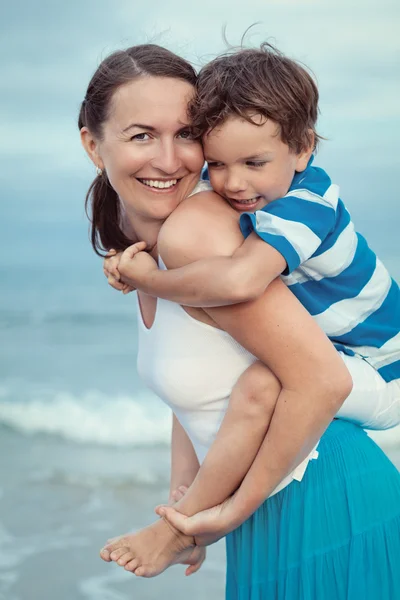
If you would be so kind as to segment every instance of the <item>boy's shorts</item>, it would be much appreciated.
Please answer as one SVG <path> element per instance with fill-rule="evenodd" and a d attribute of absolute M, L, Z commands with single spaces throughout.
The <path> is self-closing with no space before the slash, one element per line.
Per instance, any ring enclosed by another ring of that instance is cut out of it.
<path fill-rule="evenodd" d="M 349 356 L 339 351 L 353 379 L 353 389 L 338 412 L 337 417 L 352 421 L 366 429 L 388 429 L 400 424 L 400 381 L 386 382 L 370 364 L 358 356 Z"/>

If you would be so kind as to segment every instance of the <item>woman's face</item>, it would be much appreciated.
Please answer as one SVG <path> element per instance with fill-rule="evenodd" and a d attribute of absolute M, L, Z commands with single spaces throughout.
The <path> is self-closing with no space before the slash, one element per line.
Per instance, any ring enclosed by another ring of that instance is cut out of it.
<path fill-rule="evenodd" d="M 95 144 L 99 161 L 96 165 L 106 170 L 109 181 L 119 196 L 128 215 L 139 216 L 147 220 L 164 220 L 194 188 L 198 180 L 204 161 L 202 148 L 200 142 L 191 139 L 187 112 L 187 105 L 194 93 L 193 85 L 178 79 L 146 76 L 135 80 L 119 88 L 115 93 L 111 103 L 109 117 L 103 125 L 103 139 Z"/>

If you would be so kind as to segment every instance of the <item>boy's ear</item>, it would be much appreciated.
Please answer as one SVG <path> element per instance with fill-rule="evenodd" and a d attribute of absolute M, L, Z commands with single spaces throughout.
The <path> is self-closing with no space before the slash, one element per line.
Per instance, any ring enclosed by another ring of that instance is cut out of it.
<path fill-rule="evenodd" d="M 100 169 L 104 170 L 104 165 L 99 153 L 99 146 L 98 142 L 91 133 L 87 127 L 83 127 L 80 131 L 81 142 L 87 154 L 95 166 L 100 168 Z"/>
<path fill-rule="evenodd" d="M 301 172 L 306 169 L 311 156 L 314 150 L 315 144 L 315 135 L 313 130 L 309 129 L 308 134 L 309 132 L 309 147 L 301 152 L 297 156 L 296 166 L 295 168 L 296 172 Z"/>

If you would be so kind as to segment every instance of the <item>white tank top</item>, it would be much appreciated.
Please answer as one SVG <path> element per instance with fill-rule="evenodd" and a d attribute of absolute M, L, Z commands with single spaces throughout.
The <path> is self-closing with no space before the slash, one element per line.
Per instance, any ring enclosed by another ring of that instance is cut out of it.
<path fill-rule="evenodd" d="M 137 366 L 139 375 L 144 381 L 172 410 L 190 438 L 201 464 L 215 438 L 227 408 L 231 391 L 242 373 L 257 359 L 231 337 L 228 333 L 192 318 L 180 305 L 158 298 L 154 321 L 150 329 L 144 324 L 139 303 L 137 303 L 139 346 Z M 317 456 L 313 452 L 294 472 L 283 480 L 271 495 L 282 489 L 294 479 L 301 480 L 310 458 Z M 164 264 L 160 261 L 160 268 L 165 268 Z"/>

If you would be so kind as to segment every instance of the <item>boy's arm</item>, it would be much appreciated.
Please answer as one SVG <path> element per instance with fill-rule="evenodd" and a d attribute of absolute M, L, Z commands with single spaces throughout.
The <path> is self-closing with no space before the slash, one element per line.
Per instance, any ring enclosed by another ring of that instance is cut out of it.
<path fill-rule="evenodd" d="M 253 232 L 231 256 L 223 257 L 212 257 L 197 261 L 183 267 L 166 271 L 152 271 L 148 279 L 148 287 L 152 294 L 187 306 L 204 307 L 212 307 L 236 304 L 254 299 L 260 296 L 271 282 L 285 270 L 287 264 L 284 258 L 278 251 L 255 234 Z"/>
<path fill-rule="evenodd" d="M 251 300 L 260 296 L 266 288 L 287 267 L 283 255 L 253 232 L 231 256 L 217 256 L 203 259 L 178 268 L 167 270 L 157 269 L 155 264 L 146 253 L 139 253 L 129 261 L 124 259 L 119 268 L 123 281 L 149 295 L 169 300 L 185 306 L 208 307 L 231 305 Z"/>

